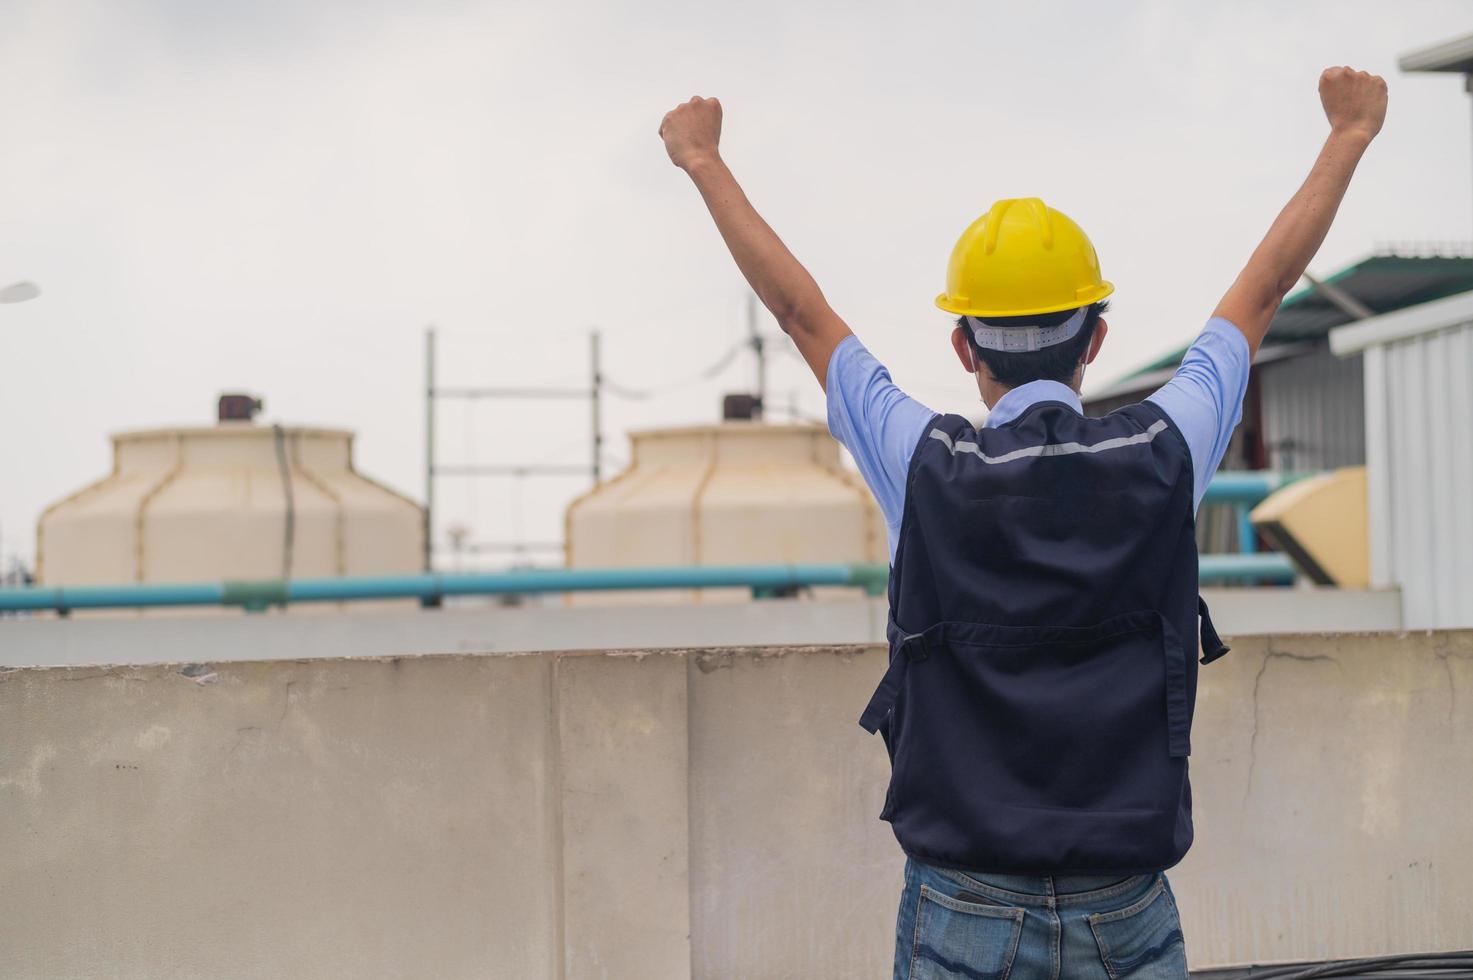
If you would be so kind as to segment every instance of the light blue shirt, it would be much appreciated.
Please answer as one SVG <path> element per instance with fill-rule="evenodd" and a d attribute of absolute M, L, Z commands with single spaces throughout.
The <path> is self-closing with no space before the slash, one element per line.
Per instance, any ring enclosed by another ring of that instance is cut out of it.
<path fill-rule="evenodd" d="M 850 335 L 836 347 L 826 372 L 828 430 L 852 454 L 862 475 L 879 504 L 887 524 L 890 554 L 893 560 L 903 512 L 906 480 L 912 453 L 937 413 L 904 393 L 857 338 Z M 1187 353 L 1175 375 L 1147 399 L 1162 409 L 1182 433 L 1190 451 L 1194 473 L 1194 503 L 1198 507 L 1239 421 L 1251 363 L 1246 337 L 1228 320 L 1212 317 Z M 1006 424 L 1036 402 L 1058 400 L 1082 412 L 1079 396 L 1067 386 L 1054 381 L 1034 381 L 1006 392 L 988 414 L 984 427 Z"/>

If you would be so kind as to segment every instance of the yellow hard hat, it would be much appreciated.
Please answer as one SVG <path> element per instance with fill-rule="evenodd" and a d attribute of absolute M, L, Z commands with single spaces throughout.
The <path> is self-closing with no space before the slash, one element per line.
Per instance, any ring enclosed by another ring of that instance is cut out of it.
<path fill-rule="evenodd" d="M 1089 239 L 1074 221 L 1037 198 L 1001 199 L 965 230 L 952 251 L 948 267 L 945 292 L 936 297 L 936 305 L 947 312 L 984 318 L 1024 316 L 1064 311 L 1095 303 L 1114 292 L 1113 284 L 1102 279 L 1096 252 Z"/>

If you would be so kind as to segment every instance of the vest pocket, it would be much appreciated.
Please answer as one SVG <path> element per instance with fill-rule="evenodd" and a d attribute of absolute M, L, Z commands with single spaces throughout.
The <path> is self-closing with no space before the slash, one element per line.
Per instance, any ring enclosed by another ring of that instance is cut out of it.
<path fill-rule="evenodd" d="M 1156 610 L 1142 610 L 1083 627 L 1019 627 L 948 621 L 905 639 L 897 653 L 909 662 L 887 734 L 895 750 L 888 815 L 910 853 L 965 862 L 959 855 L 996 870 L 1054 865 L 1084 870 L 1093 867 L 1165 867 L 1181 856 L 1177 814 L 1185 787 L 1190 717 L 1185 650 L 1170 623 Z M 983 841 L 998 850 L 990 858 L 975 849 Z M 1069 857 L 1042 860 L 1059 849 Z"/>
<path fill-rule="evenodd" d="M 980 703 L 991 706 L 993 718 L 1008 721 L 1010 730 L 1045 748 L 1045 757 L 1060 759 L 1108 746 L 1114 732 L 1142 737 L 1148 729 L 1161 733 L 1154 744 L 1172 758 L 1188 757 L 1191 710 L 1187 692 L 1187 652 L 1171 622 L 1153 609 L 1122 614 L 1087 627 L 1017 627 L 955 621 L 943 622 L 909 641 L 922 649 L 911 661 L 926 661 L 934 653 L 947 653 L 936 665 L 912 663 L 919 686 L 932 687 L 924 678 L 929 666 L 934 673 L 933 683 L 957 684 L 977 695 Z M 1023 739 L 1013 735 L 1005 740 L 1023 748 Z"/>
<path fill-rule="evenodd" d="M 1016 957 L 1025 911 L 1021 908 L 976 904 L 959 900 L 921 885 L 909 973 L 910 980 L 937 980 L 941 978 L 984 977 L 990 980 L 1006 980 Z"/>
<path fill-rule="evenodd" d="M 1190 742 L 1191 706 L 1187 691 L 1187 659 L 1190 655 L 1182 643 L 1179 635 L 1168 619 L 1160 615 L 1165 669 L 1167 734 L 1169 755 L 1173 758 L 1184 758 L 1190 756 Z"/>

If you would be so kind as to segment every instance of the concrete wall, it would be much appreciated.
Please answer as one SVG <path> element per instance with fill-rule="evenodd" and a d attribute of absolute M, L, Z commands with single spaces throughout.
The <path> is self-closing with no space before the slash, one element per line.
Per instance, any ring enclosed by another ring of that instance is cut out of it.
<path fill-rule="evenodd" d="M 884 664 L 883 649 L 854 646 L 611 653 L 496 655 L 0 671 L 0 942 L 7 978 L 548 977 L 877 977 L 887 975 L 902 859 L 879 813 L 887 775 L 883 745 L 854 722 Z M 1199 843 L 1174 875 L 1194 967 L 1466 947 L 1473 930 L 1473 764 L 1473 632 L 1275 637 L 1239 640 L 1231 656 L 1203 671 L 1193 758 Z"/>
<path fill-rule="evenodd" d="M 182 663 L 207 654 L 214 661 L 380 656 L 464 652 L 477 653 L 590 649 L 862 644 L 884 642 L 888 605 L 885 599 L 792 599 L 734 603 L 673 603 L 656 607 L 566 607 L 556 596 L 521 608 L 456 606 L 435 611 L 371 611 L 350 603 L 345 613 L 313 616 L 244 613 L 232 610 L 202 618 L 188 615 L 138 617 L 128 613 L 59 619 L 50 615 L 0 621 L 0 666 Z M 1400 595 L 1394 590 L 1347 590 L 1328 588 L 1211 588 L 1202 591 L 1222 632 L 1244 634 L 1390 630 L 1401 628 Z"/>

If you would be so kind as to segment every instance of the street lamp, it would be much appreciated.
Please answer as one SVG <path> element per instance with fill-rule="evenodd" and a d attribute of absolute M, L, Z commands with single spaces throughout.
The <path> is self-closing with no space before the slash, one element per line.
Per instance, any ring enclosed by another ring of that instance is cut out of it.
<path fill-rule="evenodd" d="M 34 299 L 40 295 L 40 288 L 35 284 L 28 281 L 20 281 L 0 289 L 0 304 L 12 304 L 24 302 Z"/>

